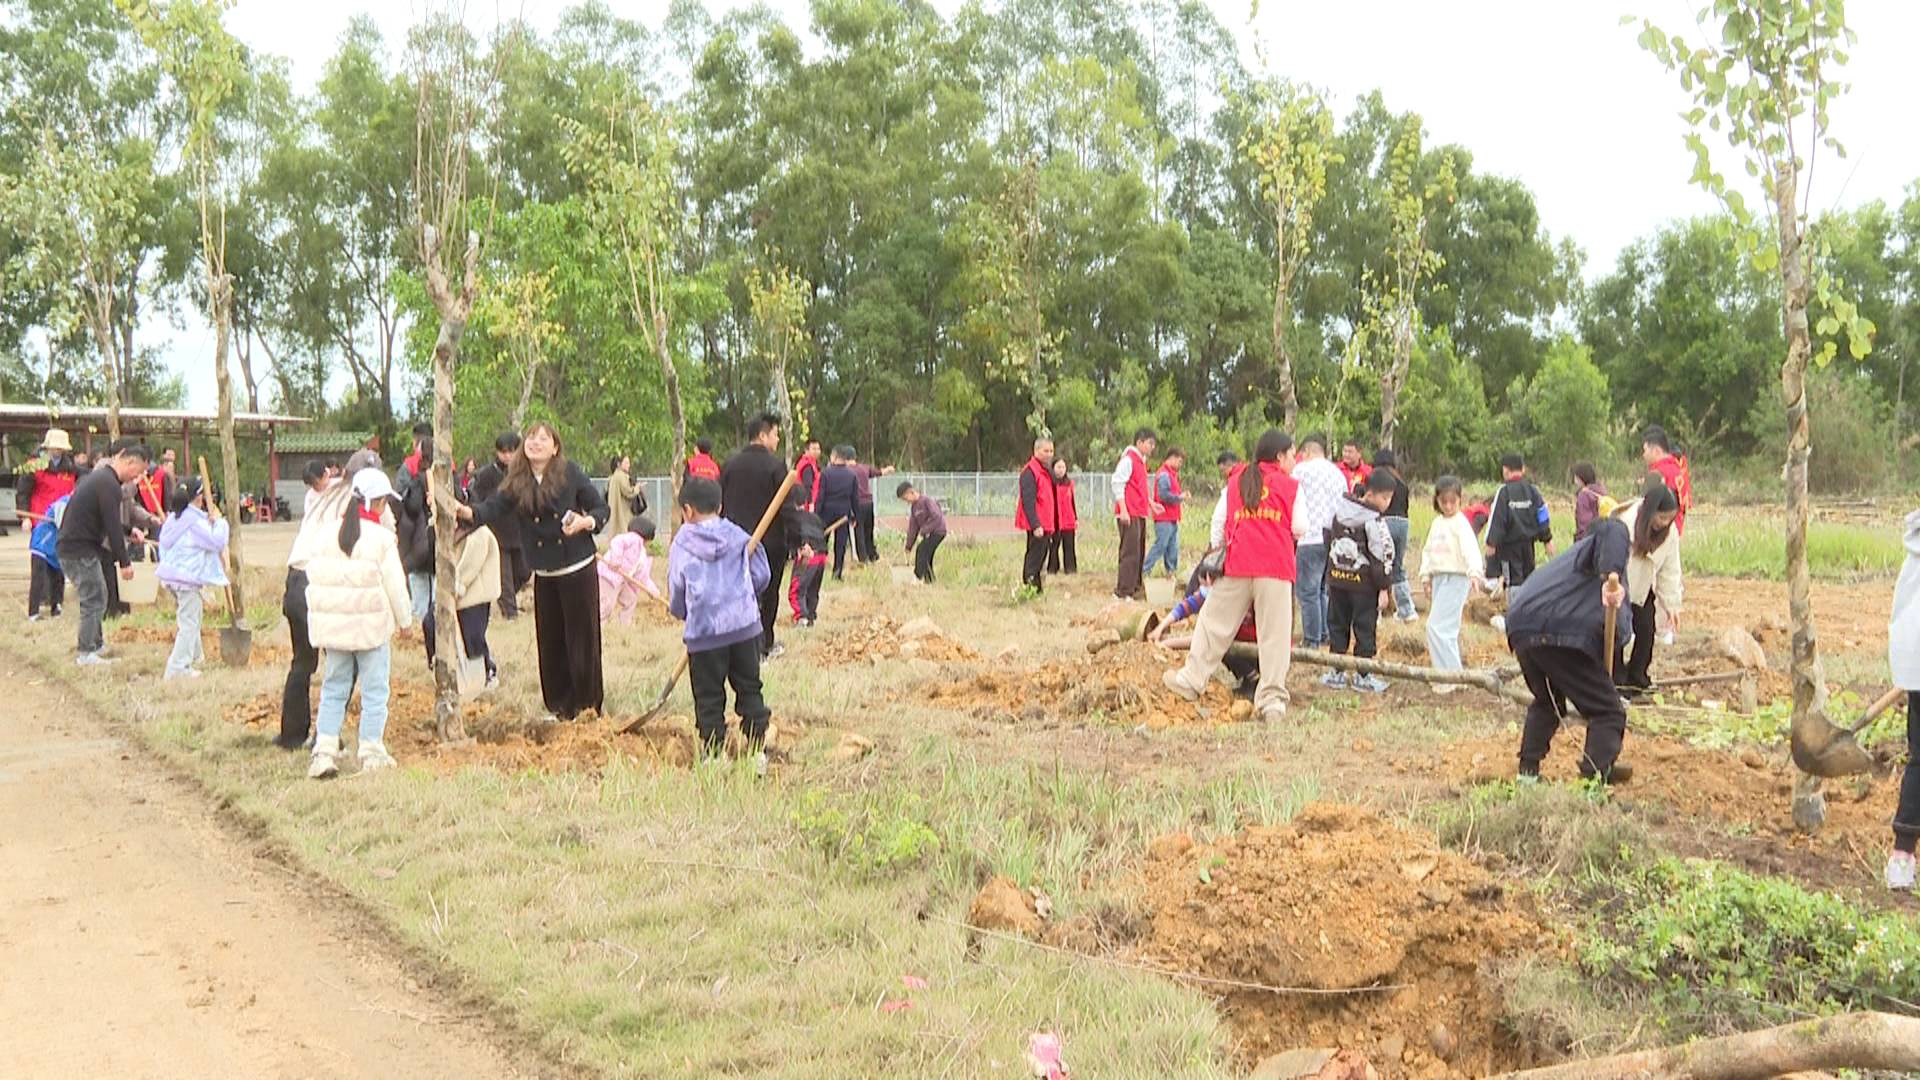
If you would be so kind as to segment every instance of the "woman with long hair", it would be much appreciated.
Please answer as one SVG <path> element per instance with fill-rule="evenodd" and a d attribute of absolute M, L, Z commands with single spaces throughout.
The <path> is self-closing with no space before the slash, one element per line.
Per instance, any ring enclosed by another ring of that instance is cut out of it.
<path fill-rule="evenodd" d="M 1249 609 L 1253 610 L 1260 658 L 1260 678 L 1254 699 L 1255 715 L 1266 721 L 1283 720 L 1288 701 L 1285 679 L 1290 663 L 1293 585 L 1296 577 L 1293 513 L 1297 485 L 1290 475 L 1294 451 L 1291 436 L 1272 428 L 1259 437 L 1253 463 L 1236 466 L 1227 479 L 1226 557 L 1223 572 L 1200 611 L 1186 665 L 1163 675 L 1163 684 L 1187 700 L 1197 700 L 1223 659 Z"/>
<path fill-rule="evenodd" d="M 1650 670 L 1657 629 L 1656 608 L 1666 614 L 1670 628 L 1677 629 L 1683 594 L 1679 531 L 1675 526 L 1679 508 L 1678 496 L 1657 476 L 1650 478 L 1640 498 L 1616 510 L 1613 516 L 1628 526 L 1631 534 L 1631 547 L 1627 570 L 1627 599 L 1631 606 L 1632 643 L 1630 651 L 1616 650 L 1615 683 L 1630 698 L 1652 690 Z"/>
<path fill-rule="evenodd" d="M 610 508 L 582 469 L 566 458 L 558 432 L 547 422 L 535 422 L 524 433 L 498 491 L 482 503 L 456 508 L 457 516 L 486 526 L 510 517 L 518 522 L 534 579 L 536 641 L 544 707 L 557 719 L 569 720 L 586 710 L 600 711 L 604 703 L 596 548 L 593 535 L 607 524 Z"/>

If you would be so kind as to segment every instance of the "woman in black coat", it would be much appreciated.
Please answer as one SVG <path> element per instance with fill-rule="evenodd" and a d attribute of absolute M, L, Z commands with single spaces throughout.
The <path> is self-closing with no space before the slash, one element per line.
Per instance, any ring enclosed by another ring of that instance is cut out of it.
<path fill-rule="evenodd" d="M 507 517 L 517 520 L 533 575 L 536 636 L 543 702 L 557 719 L 569 720 L 585 710 L 601 711 L 604 702 L 598 582 L 593 534 L 606 525 L 610 508 L 582 469 L 565 458 L 557 431 L 543 421 L 526 430 L 498 491 L 478 505 L 458 507 L 457 516 L 486 526 Z"/>

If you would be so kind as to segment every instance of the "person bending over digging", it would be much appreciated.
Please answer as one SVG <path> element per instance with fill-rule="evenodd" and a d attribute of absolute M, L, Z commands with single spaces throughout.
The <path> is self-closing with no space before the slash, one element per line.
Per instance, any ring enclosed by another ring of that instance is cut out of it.
<path fill-rule="evenodd" d="M 1508 639 L 1534 700 L 1527 710 L 1519 753 L 1518 775 L 1523 782 L 1535 781 L 1562 719 L 1557 702 L 1569 702 L 1587 721 L 1587 733 L 1579 774 L 1608 783 L 1623 783 L 1633 775 L 1630 766 L 1618 760 L 1626 723 L 1624 704 L 1604 666 L 1605 651 L 1623 642 L 1631 620 L 1618 620 L 1614 642 L 1604 641 L 1607 608 L 1618 612 L 1627 596 L 1621 581 L 1609 581 L 1609 574 L 1625 578 L 1632 543 L 1626 524 L 1611 517 L 1599 519 L 1567 557 L 1551 561 L 1513 592 L 1506 619 Z"/>
<path fill-rule="evenodd" d="M 679 497 L 685 525 L 675 534 L 669 553 L 669 606 L 672 614 L 685 622 L 684 636 L 697 725 L 705 759 L 716 759 L 723 753 L 726 733 L 726 688 L 733 687 L 735 708 L 753 758 L 755 775 L 765 775 L 767 761 L 764 746 L 770 715 L 762 693 L 759 645 L 762 631 L 757 597 L 770 583 L 769 555 L 739 526 L 721 516 L 721 490 L 716 482 L 695 478 L 687 481 Z"/>
<path fill-rule="evenodd" d="M 1185 595 L 1148 634 L 1148 640 L 1171 648 L 1191 645 L 1191 636 L 1168 637 L 1172 628 L 1198 615 L 1224 569 L 1225 548 L 1211 549 L 1199 560 L 1187 584 Z M 1258 680 L 1259 662 L 1249 657 L 1234 655 L 1230 650 L 1223 658 L 1223 665 L 1237 681 L 1236 693 L 1250 699 Z M 1254 615 L 1250 609 L 1233 638 L 1236 643 L 1256 643 L 1258 639 Z"/>

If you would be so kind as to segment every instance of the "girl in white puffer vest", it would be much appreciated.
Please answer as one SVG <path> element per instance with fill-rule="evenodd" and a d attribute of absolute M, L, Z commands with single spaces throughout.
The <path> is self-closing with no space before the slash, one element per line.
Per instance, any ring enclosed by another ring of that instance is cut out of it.
<path fill-rule="evenodd" d="M 316 780 L 335 776 L 347 701 L 357 680 L 361 694 L 358 752 L 362 772 L 396 764 L 382 742 L 388 709 L 391 636 L 411 625 L 412 605 L 394 531 L 381 520 L 381 512 L 395 495 L 389 479 L 377 468 L 366 468 L 353 475 L 350 496 L 335 545 L 326 545 L 307 562 L 307 599 L 309 635 L 313 645 L 326 653 L 315 745 L 308 775 Z"/>

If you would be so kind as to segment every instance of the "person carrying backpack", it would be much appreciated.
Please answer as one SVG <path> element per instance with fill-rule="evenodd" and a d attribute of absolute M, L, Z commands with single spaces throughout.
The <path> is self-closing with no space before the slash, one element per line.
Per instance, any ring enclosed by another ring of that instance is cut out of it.
<path fill-rule="evenodd" d="M 1504 456 L 1501 461 L 1504 484 L 1496 494 L 1490 509 L 1485 541 L 1488 580 L 1501 580 L 1508 589 L 1523 584 L 1536 568 L 1534 545 L 1544 544 L 1548 558 L 1552 558 L 1554 549 L 1549 510 L 1544 496 L 1528 477 L 1524 458 L 1517 453 Z"/>
<path fill-rule="evenodd" d="M 1380 596 L 1392 581 L 1395 547 L 1391 531 L 1383 515 L 1395 497 L 1397 481 L 1391 470 L 1376 466 L 1362 484 L 1365 495 L 1349 495 L 1337 505 L 1331 524 L 1326 528 L 1329 651 L 1336 655 L 1347 654 L 1350 638 L 1353 656 L 1369 660 L 1376 655 Z M 1386 681 L 1376 675 L 1355 673 L 1350 679 L 1345 671 L 1333 669 L 1321 678 L 1321 685 L 1331 689 L 1350 688 L 1367 693 L 1382 693 L 1389 687 Z"/>

